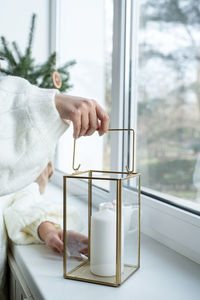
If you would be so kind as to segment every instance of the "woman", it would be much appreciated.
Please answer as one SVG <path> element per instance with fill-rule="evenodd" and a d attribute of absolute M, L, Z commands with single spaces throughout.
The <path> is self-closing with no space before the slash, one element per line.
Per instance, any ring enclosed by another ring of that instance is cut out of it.
<path fill-rule="evenodd" d="M 5 227 L 3 219 L 3 212 L 8 206 L 14 194 L 27 187 L 32 184 L 45 168 L 50 160 L 52 160 L 56 144 L 59 138 L 65 131 L 69 125 L 67 120 L 72 121 L 74 130 L 73 134 L 75 139 L 85 135 L 92 135 L 97 129 L 102 136 L 108 129 L 109 125 L 109 118 L 107 114 L 96 101 L 67 95 L 61 94 L 55 89 L 42 89 L 32 85 L 26 80 L 18 77 L 10 76 L 0 77 L 0 177 L 0 265 L 5 264 L 6 241 Z M 4 274 L 0 275 L 0 283 L 3 279 Z"/>

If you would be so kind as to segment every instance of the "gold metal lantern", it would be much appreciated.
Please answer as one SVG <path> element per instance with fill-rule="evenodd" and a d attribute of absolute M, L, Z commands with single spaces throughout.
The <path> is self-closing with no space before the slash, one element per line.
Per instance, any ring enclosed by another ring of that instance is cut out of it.
<path fill-rule="evenodd" d="M 141 183 L 141 174 L 134 172 L 134 143 L 135 137 L 133 129 L 109 129 L 110 132 L 117 131 L 129 132 L 132 136 L 133 142 L 132 167 L 131 171 L 126 165 L 126 171 L 109 171 L 95 170 L 79 171 L 80 165 L 75 169 L 76 140 L 74 140 L 73 167 L 75 173 L 63 176 L 63 223 L 64 251 L 63 258 L 64 278 L 118 287 L 121 284 L 140 268 L 140 205 Z M 88 236 L 88 257 L 81 261 L 76 260 L 69 258 L 67 254 L 68 240 L 67 230 L 70 228 L 70 220 L 68 217 L 68 208 L 71 205 L 78 208 L 74 210 L 81 213 L 84 224 L 84 235 Z M 98 188 L 100 184 L 104 189 Z"/>

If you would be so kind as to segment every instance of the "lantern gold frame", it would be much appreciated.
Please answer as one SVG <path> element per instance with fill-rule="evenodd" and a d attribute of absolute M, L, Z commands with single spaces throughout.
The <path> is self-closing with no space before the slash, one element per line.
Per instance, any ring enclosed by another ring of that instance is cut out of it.
<path fill-rule="evenodd" d="M 141 199 L 141 174 L 134 172 L 134 140 L 135 134 L 133 129 L 109 129 L 109 131 L 128 131 L 132 132 L 133 136 L 133 147 L 132 170 L 129 169 L 127 165 L 126 167 L 127 172 L 94 170 L 79 171 L 80 165 L 75 169 L 75 165 L 76 140 L 74 138 L 73 165 L 74 173 L 70 175 L 64 175 L 63 178 L 63 241 L 64 245 L 63 258 L 63 274 L 64 278 L 69 279 L 100 284 L 111 286 L 118 286 L 121 284 L 140 268 L 140 221 Z M 115 181 L 117 184 L 116 196 L 117 194 L 116 210 L 116 275 L 111 277 L 103 277 L 94 275 L 89 271 L 90 265 L 90 252 L 91 230 L 92 202 L 92 180 L 104 180 Z M 67 230 L 67 178 L 88 179 L 88 238 L 89 242 L 88 253 L 88 259 L 67 273 L 67 264 L 67 240 L 66 236 Z M 138 188 L 138 250 L 137 265 L 128 264 L 124 264 L 125 270 L 122 274 L 121 272 L 121 227 L 122 205 L 122 182 L 130 178 L 134 178 L 139 177 Z M 94 173 L 112 174 L 116 174 L 116 178 L 103 177 L 99 176 L 94 176 L 93 177 Z M 117 178 L 117 175 L 127 176 L 122 178 Z"/>

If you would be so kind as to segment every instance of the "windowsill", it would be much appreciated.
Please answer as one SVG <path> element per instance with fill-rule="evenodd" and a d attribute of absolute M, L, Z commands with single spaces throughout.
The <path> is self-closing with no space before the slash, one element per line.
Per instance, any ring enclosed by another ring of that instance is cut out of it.
<path fill-rule="evenodd" d="M 143 300 L 152 299 L 156 300 L 180 299 L 184 300 L 193 299 L 198 299 L 200 292 L 199 277 L 200 279 L 200 265 L 199 265 L 143 234 L 141 242 L 141 268 L 119 288 L 114 288 L 64 279 L 62 276 L 63 272 L 62 265 L 62 257 L 49 249 L 44 245 L 14 246 L 12 248 L 13 255 L 21 272 L 26 280 L 34 298 L 38 300 L 42 299 L 51 300 L 68 298 L 73 300 L 84 299 L 125 299 L 134 299 L 132 298 Z M 59 188 L 51 184 L 48 188 L 46 196 L 56 200 L 62 197 L 62 192 Z"/>
<path fill-rule="evenodd" d="M 34 298 L 38 300 L 42 299 L 49 300 L 59 300 L 66 299 L 77 300 L 81 299 L 85 300 L 100 299 L 108 300 L 113 299 L 133 299 L 147 300 L 151 299 L 158 300 L 178 299 L 187 300 L 189 299 L 194 300 L 198 299 L 200 292 L 199 277 L 200 279 L 200 265 L 193 262 L 146 236 L 142 234 L 141 255 L 141 268 L 119 288 L 114 288 L 65 279 L 62 276 L 63 272 L 62 267 L 62 257 L 49 249 L 43 245 L 18 246 L 14 246 L 12 252 L 20 270 L 23 274 Z"/>

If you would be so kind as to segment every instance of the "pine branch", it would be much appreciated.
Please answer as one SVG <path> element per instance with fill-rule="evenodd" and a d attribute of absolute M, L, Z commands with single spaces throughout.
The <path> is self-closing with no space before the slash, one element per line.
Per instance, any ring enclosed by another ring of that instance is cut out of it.
<path fill-rule="evenodd" d="M 31 25 L 29 37 L 28 46 L 26 50 L 26 56 L 29 56 L 31 53 L 31 49 L 33 40 L 33 36 L 35 28 L 35 26 L 36 14 L 33 14 L 32 16 Z"/>
<path fill-rule="evenodd" d="M 34 73 L 35 76 L 42 76 L 48 72 L 51 73 L 55 68 L 56 60 L 56 56 L 55 51 L 54 53 L 50 55 L 50 56 L 46 62 L 39 66 L 36 66 Z"/>
<path fill-rule="evenodd" d="M 57 71 L 61 74 L 66 75 L 70 72 L 69 71 L 64 69 L 60 67 L 60 68 L 57 69 Z"/>
<path fill-rule="evenodd" d="M 64 69 L 74 65 L 77 63 L 76 60 L 72 60 L 68 62 L 61 66 L 61 68 L 63 68 Z"/>
<path fill-rule="evenodd" d="M 19 60 L 21 60 L 22 56 L 22 55 L 16 42 L 14 41 L 13 40 L 12 44 L 15 51 L 17 55 Z"/>
<path fill-rule="evenodd" d="M 35 60 L 32 56 L 32 47 L 35 28 L 35 24 L 36 16 L 34 13 L 32 16 L 28 42 L 28 46 L 25 50 L 25 54 L 23 55 L 20 50 L 17 43 L 13 40 L 12 44 L 14 51 L 14 56 L 7 46 L 7 42 L 5 38 L 1 36 L 3 47 L 0 51 L 0 56 L 6 59 L 8 63 L 8 69 L 3 68 L 1 71 L 3 74 L 19 76 L 26 79 L 31 83 L 40 87 L 45 88 L 55 88 L 53 84 L 52 78 L 52 74 L 56 67 L 56 59 L 57 57 L 56 52 L 52 53 L 49 57 L 43 64 L 39 65 L 35 65 Z M 73 60 L 68 62 L 67 62 L 58 68 L 58 73 L 59 71 L 62 81 L 62 85 L 60 89 L 63 92 L 72 87 L 69 83 L 70 79 L 70 74 L 68 70 L 69 67 L 73 66 L 76 62 Z"/>
<path fill-rule="evenodd" d="M 8 60 L 10 64 L 11 67 L 16 66 L 16 62 L 13 56 L 11 51 L 9 50 L 6 39 L 4 38 L 6 37 L 1 36 L 1 40 L 3 45 L 4 52 L 3 57 L 7 59 L 5 60 Z"/>
<path fill-rule="evenodd" d="M 5 74 L 8 75 L 12 75 L 12 72 L 9 71 L 3 68 L 2 67 L 0 72 Z"/>

